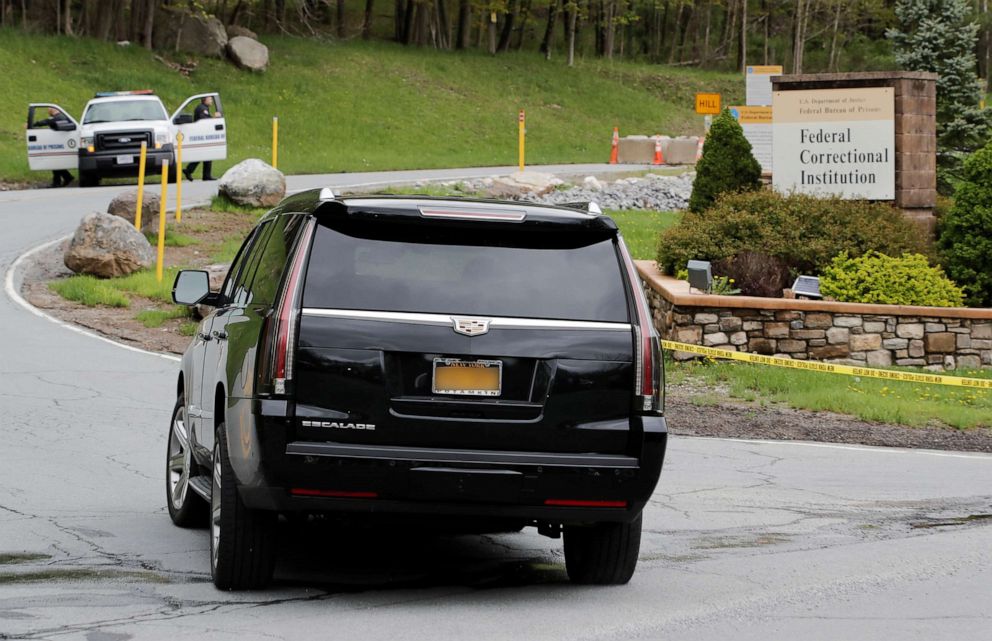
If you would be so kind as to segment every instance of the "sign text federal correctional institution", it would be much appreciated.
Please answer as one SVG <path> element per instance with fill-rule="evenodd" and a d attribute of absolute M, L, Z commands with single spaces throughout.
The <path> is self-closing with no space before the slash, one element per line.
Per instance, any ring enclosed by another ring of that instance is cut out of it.
<path fill-rule="evenodd" d="M 850 199 L 893 200 L 895 192 L 894 90 L 888 87 L 814 90 L 773 91 L 773 185 L 777 191 L 807 193 L 824 196 L 835 195 Z"/>

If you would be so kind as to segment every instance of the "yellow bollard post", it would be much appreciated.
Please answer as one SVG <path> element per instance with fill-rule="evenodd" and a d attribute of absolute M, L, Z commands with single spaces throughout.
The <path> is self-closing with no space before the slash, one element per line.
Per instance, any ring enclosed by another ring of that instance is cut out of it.
<path fill-rule="evenodd" d="M 525 162 L 525 112 L 521 109 L 519 113 L 518 133 L 519 141 L 519 171 L 524 172 Z"/>
<path fill-rule="evenodd" d="M 273 115 L 272 128 L 272 167 L 277 169 L 278 161 L 278 117 Z"/>
<path fill-rule="evenodd" d="M 135 227 L 140 232 L 141 226 L 143 199 L 147 146 L 147 144 L 144 140 L 141 145 L 139 161 L 138 188 L 135 221 Z"/>
<path fill-rule="evenodd" d="M 176 141 L 177 146 L 176 151 L 176 209 L 175 218 L 177 223 L 180 223 L 182 218 L 182 180 L 183 176 L 182 171 L 182 147 L 183 135 L 181 132 L 177 134 Z"/>
<path fill-rule="evenodd" d="M 159 225 L 157 249 L 157 256 L 156 275 L 158 283 L 163 281 L 163 269 L 165 242 L 167 190 L 169 167 L 169 163 L 167 159 L 162 161 L 160 209 L 159 216 L 160 216 Z"/>

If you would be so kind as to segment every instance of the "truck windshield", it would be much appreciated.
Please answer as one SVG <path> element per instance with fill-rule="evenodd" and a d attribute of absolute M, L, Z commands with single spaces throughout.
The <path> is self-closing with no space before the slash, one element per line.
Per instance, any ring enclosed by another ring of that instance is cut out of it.
<path fill-rule="evenodd" d="M 320 225 L 314 240 L 303 293 L 305 307 L 621 322 L 628 322 L 626 296 L 617 254 L 611 238 L 576 236 L 564 233 L 552 237 L 522 233 L 469 234 L 462 231 L 448 233 L 411 226 L 404 229 L 378 230 L 368 228 L 334 229 Z"/>
<path fill-rule="evenodd" d="M 166 120 L 167 116 L 161 103 L 156 100 L 122 100 L 120 101 L 104 102 L 91 104 L 84 115 L 83 124 L 93 124 L 103 122 L 134 121 L 141 120 Z"/>

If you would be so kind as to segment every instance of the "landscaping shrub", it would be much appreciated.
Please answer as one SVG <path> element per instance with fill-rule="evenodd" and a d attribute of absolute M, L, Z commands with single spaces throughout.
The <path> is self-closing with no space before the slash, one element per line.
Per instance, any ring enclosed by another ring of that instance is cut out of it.
<path fill-rule="evenodd" d="M 760 189 L 761 167 L 752 154 L 752 147 L 745 137 L 741 127 L 726 108 L 713 122 L 705 141 L 703 153 L 696 166 L 696 174 L 689 202 L 689 211 L 700 212 L 710 207 L 718 196 L 723 193 Z"/>
<path fill-rule="evenodd" d="M 687 212 L 680 224 L 663 231 L 659 236 L 658 263 L 664 272 L 673 274 L 690 259 L 717 261 L 735 256 L 747 251 L 760 253 L 780 259 L 793 276 L 800 273 L 817 274 L 844 250 L 854 257 L 872 251 L 898 256 L 906 252 L 928 253 L 917 229 L 896 210 L 887 204 L 835 198 L 822 198 L 801 194 L 782 195 L 769 189 L 763 191 L 723 194 L 707 212 Z"/>
<path fill-rule="evenodd" d="M 963 305 L 964 297 L 962 290 L 944 275 L 942 268 L 930 266 L 926 257 L 919 254 L 904 254 L 900 257 L 892 257 L 876 252 L 870 252 L 854 259 L 844 252 L 836 257 L 820 276 L 820 292 L 826 297 L 845 302 L 872 303 L 950 307 Z"/>
<path fill-rule="evenodd" d="M 943 265 L 951 278 L 961 285 L 966 294 L 969 305 L 985 307 L 992 306 L 992 142 L 966 159 L 963 169 L 963 181 L 959 184 L 953 206 L 939 221 L 938 244 L 941 251 Z"/>

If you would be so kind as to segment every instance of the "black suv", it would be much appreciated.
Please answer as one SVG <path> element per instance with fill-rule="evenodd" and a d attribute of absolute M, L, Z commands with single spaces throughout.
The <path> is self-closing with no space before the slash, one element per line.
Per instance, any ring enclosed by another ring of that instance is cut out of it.
<path fill-rule="evenodd" d="M 668 433 L 663 412 L 663 364 L 656 332 L 631 259 L 614 222 L 592 205 L 572 208 L 486 201 L 399 197 L 337 198 L 326 189 L 303 192 L 287 199 L 261 219 L 242 246 L 219 293 L 209 293 L 206 271 L 181 271 L 172 290 L 176 303 L 213 306 L 183 358 L 168 442 L 167 494 L 170 517 L 180 526 L 211 525 L 211 574 L 219 589 L 259 589 L 271 579 L 274 565 L 274 526 L 279 514 L 333 513 L 475 524 L 479 531 L 508 531 L 530 526 L 555 539 L 563 534 L 567 575 L 576 583 L 623 584 L 633 575 L 639 549 L 642 511 L 659 479 Z"/>

